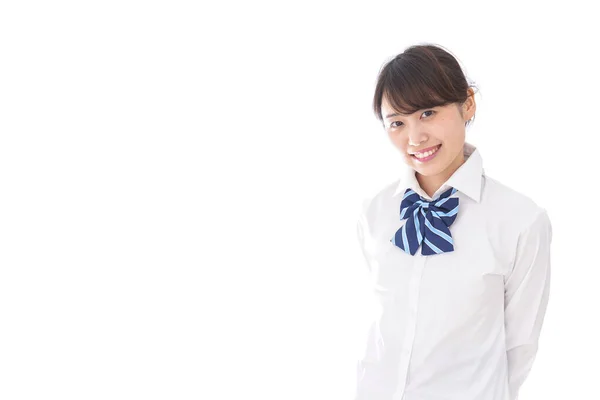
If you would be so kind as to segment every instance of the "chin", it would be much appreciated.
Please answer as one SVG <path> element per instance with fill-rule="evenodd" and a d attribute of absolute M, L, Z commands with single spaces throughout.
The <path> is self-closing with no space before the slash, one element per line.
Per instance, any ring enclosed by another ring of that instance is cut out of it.
<path fill-rule="evenodd" d="M 415 168 L 415 171 L 421 175 L 422 176 L 435 176 L 439 174 L 442 170 L 435 169 L 419 168 Z"/>
<path fill-rule="evenodd" d="M 447 168 L 449 164 L 441 160 L 434 160 L 439 162 L 434 163 L 421 165 L 417 165 L 414 161 L 411 163 L 411 167 L 421 175 L 424 176 L 434 176 L 439 174 L 443 172 Z"/>

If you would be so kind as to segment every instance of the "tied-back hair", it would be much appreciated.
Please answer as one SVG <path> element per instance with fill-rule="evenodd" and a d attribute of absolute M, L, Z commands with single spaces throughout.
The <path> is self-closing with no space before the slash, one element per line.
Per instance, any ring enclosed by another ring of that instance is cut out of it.
<path fill-rule="evenodd" d="M 472 88 L 475 94 L 476 85 L 469 83 L 458 61 L 449 51 L 438 45 L 428 44 L 420 44 L 409 47 L 382 66 L 377 79 L 373 101 L 373 110 L 378 120 L 383 123 L 383 116 L 381 110 L 383 95 L 396 111 L 406 114 L 411 114 L 421 109 L 430 108 L 455 103 L 462 105 L 469 96 L 468 89 Z M 474 120 L 474 117 L 465 124 L 468 125 Z"/>

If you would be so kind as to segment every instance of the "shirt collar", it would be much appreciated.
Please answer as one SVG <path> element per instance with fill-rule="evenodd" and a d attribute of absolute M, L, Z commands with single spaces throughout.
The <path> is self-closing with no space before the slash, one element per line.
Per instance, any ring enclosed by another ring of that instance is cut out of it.
<path fill-rule="evenodd" d="M 480 202 L 482 181 L 481 177 L 484 173 L 482 158 L 478 149 L 471 143 L 465 142 L 463 148 L 463 153 L 466 160 L 441 187 L 435 192 L 432 199 L 421 189 L 415 175 L 415 170 L 407 166 L 403 170 L 399 183 L 396 188 L 394 195 L 405 192 L 409 187 L 422 197 L 430 201 L 436 198 L 450 187 L 452 187 L 465 194 L 477 202 Z"/>

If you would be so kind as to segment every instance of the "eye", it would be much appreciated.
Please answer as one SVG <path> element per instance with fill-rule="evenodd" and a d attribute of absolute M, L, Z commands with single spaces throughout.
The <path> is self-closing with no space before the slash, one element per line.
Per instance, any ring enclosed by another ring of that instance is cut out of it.
<path fill-rule="evenodd" d="M 400 125 L 405 125 L 400 121 L 394 121 L 390 123 L 390 128 L 396 128 L 402 126 Z M 434 110 L 427 110 L 423 112 L 422 115 L 424 115 L 427 113 L 431 113 L 425 116 L 428 117 L 436 113 L 435 112 Z M 399 125 L 395 125 L 396 122 Z"/>

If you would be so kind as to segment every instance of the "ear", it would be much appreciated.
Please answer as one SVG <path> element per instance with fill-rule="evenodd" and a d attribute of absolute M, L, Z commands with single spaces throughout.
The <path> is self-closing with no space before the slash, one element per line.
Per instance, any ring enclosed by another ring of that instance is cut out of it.
<path fill-rule="evenodd" d="M 465 122 L 471 119 L 475 114 L 476 109 L 476 105 L 474 97 L 474 89 L 470 88 L 467 90 L 468 96 L 464 103 L 463 102 L 462 111 L 463 117 L 465 120 Z"/>

